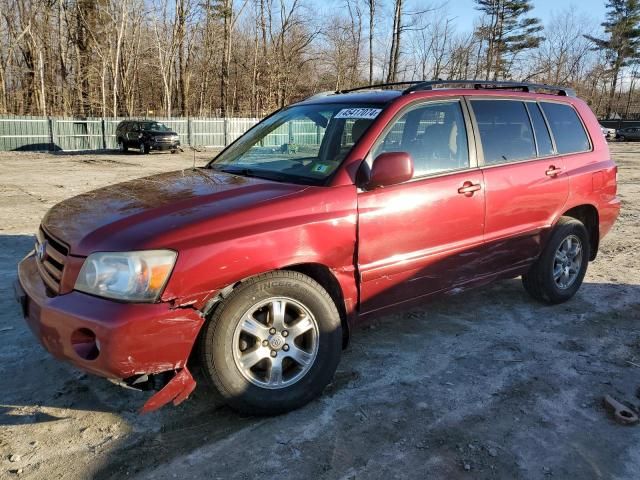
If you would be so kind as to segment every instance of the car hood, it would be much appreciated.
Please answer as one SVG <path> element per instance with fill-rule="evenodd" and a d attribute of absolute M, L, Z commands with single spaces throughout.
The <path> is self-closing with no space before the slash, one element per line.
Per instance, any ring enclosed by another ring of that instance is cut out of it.
<path fill-rule="evenodd" d="M 46 231 L 69 246 L 71 255 L 84 256 L 96 251 L 117 251 L 153 248 L 172 248 L 172 239 L 182 226 L 192 225 L 251 208 L 268 201 L 300 192 L 309 187 L 225 174 L 208 169 L 200 168 L 166 173 L 138 179 L 95 190 L 63 201 L 55 206 L 45 215 L 42 224 Z"/>

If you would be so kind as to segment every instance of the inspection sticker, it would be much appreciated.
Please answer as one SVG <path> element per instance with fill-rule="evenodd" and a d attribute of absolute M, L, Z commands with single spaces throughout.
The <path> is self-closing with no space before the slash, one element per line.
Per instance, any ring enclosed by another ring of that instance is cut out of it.
<path fill-rule="evenodd" d="M 334 118 L 339 119 L 375 119 L 383 109 L 369 108 L 347 108 L 339 111 Z"/>
<path fill-rule="evenodd" d="M 317 163 L 312 169 L 312 172 L 315 173 L 325 173 L 329 170 L 330 166 L 326 164 Z"/>

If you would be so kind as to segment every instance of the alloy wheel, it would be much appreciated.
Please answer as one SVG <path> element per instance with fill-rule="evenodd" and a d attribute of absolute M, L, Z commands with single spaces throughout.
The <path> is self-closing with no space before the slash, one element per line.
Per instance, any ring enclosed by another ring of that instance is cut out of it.
<path fill-rule="evenodd" d="M 233 339 L 233 355 L 236 366 L 245 378 L 253 384 L 266 389 L 279 389 L 287 387 L 299 381 L 313 365 L 318 351 L 319 329 L 315 318 L 308 308 L 298 301 L 284 297 L 273 297 L 254 305 L 244 313 L 235 329 Z"/>
<path fill-rule="evenodd" d="M 583 250 L 581 240 L 575 235 L 569 235 L 561 242 L 556 251 L 554 258 L 553 273 L 553 277 L 557 287 L 563 290 L 572 286 L 578 277 L 581 269 L 583 258 Z"/>

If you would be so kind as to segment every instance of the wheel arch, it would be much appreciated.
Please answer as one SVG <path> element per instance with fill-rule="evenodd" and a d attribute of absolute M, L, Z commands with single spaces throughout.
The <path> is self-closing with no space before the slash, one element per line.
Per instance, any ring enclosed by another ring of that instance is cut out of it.
<path fill-rule="evenodd" d="M 350 326 L 349 317 L 342 288 L 336 276 L 329 267 L 320 263 L 298 263 L 259 273 L 250 276 L 233 283 L 218 291 L 216 295 L 208 300 L 205 306 L 202 310 L 205 315 L 210 315 L 221 301 L 225 299 L 236 288 L 250 279 L 263 274 L 276 271 L 287 270 L 301 273 L 311 278 L 320 284 L 328 293 L 334 302 L 339 313 L 342 330 L 342 343 L 343 349 L 347 347 L 350 339 Z"/>
<path fill-rule="evenodd" d="M 583 204 L 581 205 L 575 206 L 564 212 L 561 216 L 571 217 L 576 219 L 583 223 L 588 231 L 590 243 L 590 256 L 589 260 L 592 261 L 596 258 L 599 246 L 600 235 L 599 230 L 599 214 L 597 208 L 591 204 Z"/>
<path fill-rule="evenodd" d="M 317 282 L 328 292 L 337 308 L 340 315 L 340 319 L 342 328 L 343 344 L 343 349 L 347 347 L 350 339 L 350 329 L 344 296 L 341 285 L 336 277 L 328 267 L 319 263 L 300 263 L 302 264 L 290 265 L 279 270 L 290 270 L 298 272 L 308 276 Z"/>

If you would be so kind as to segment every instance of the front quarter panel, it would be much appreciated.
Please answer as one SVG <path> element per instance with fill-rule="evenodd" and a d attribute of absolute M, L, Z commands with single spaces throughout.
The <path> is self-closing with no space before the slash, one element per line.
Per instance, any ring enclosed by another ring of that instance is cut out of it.
<path fill-rule="evenodd" d="M 357 302 L 357 293 L 354 262 L 356 235 L 356 188 L 352 185 L 339 187 L 311 187 L 296 194 L 253 207 L 244 211 L 221 216 L 208 223 L 193 226 L 179 236 L 184 239 L 169 246 L 179 252 L 176 265 L 162 297 L 162 301 L 172 301 L 180 305 L 190 304 L 199 309 L 220 290 L 239 281 L 262 273 L 295 265 L 311 263 L 324 265 L 330 269 L 340 284 L 348 314 L 352 312 Z"/>

